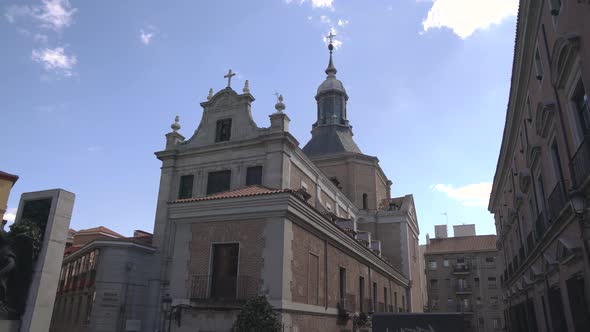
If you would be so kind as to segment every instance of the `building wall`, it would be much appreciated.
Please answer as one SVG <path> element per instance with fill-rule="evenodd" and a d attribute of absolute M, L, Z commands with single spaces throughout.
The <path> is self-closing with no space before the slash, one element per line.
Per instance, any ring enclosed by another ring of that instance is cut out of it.
<path fill-rule="evenodd" d="M 584 2 L 562 1 L 558 16 L 550 13 L 553 1 L 521 1 L 510 95 L 503 140 L 489 207 L 495 218 L 502 265 L 503 290 L 512 329 L 536 329 L 543 331 L 590 329 L 590 322 L 587 318 L 590 286 L 590 268 L 587 263 L 588 254 L 582 244 L 583 239 L 590 239 L 588 232 L 580 232 L 579 217 L 568 207 L 569 193 L 579 191 L 588 200 L 590 193 L 588 183 L 575 178 L 589 169 L 587 159 L 581 158 L 589 153 L 588 141 L 580 131 L 581 120 L 576 113 L 572 95 L 578 83 L 583 82 L 586 95 L 590 95 L 590 66 L 586 65 L 590 57 L 590 26 L 587 19 L 590 14 L 590 6 Z M 581 302 L 568 295 L 566 280 L 574 274 L 582 277 L 586 295 Z M 549 300 L 551 287 L 561 296 Z M 590 218 L 586 212 L 582 219 L 586 224 Z M 567 250 L 568 246 L 578 253 L 573 255 Z M 553 146 L 557 147 L 558 157 L 553 154 Z M 567 259 L 567 264 L 553 264 Z M 560 301 L 562 306 L 551 306 Z M 565 325 L 554 324 L 563 320 Z"/>
<path fill-rule="evenodd" d="M 120 246 L 103 246 L 98 249 L 100 253 L 97 262 L 95 282 L 88 288 L 65 291 L 57 295 L 51 323 L 50 331 L 61 332 L 87 332 L 107 332 L 123 330 L 127 320 L 138 320 L 145 323 L 147 293 L 148 273 L 152 255 L 149 250 Z M 146 328 L 141 331 L 150 331 Z"/>
<path fill-rule="evenodd" d="M 485 252 L 449 253 L 425 253 L 427 291 L 429 300 L 428 307 L 430 312 L 462 312 L 457 307 L 461 299 L 468 299 L 471 310 L 466 310 L 466 318 L 470 321 L 471 327 L 470 331 L 485 332 L 497 331 L 493 326 L 493 320 L 498 318 L 500 325 L 504 327 L 500 287 L 498 251 L 489 251 Z M 454 273 L 453 268 L 457 263 L 457 258 L 464 258 L 471 269 L 466 273 Z M 457 293 L 458 279 L 466 279 L 469 292 Z M 437 261 L 437 269 L 432 269 L 430 265 L 431 260 Z M 489 276 L 497 279 L 493 284 L 488 283 Z M 437 280 L 438 285 L 434 288 L 431 280 Z M 486 262 L 486 258 L 493 258 L 493 263 Z M 448 267 L 444 266 L 443 260 L 448 260 Z M 492 297 L 496 298 L 497 304 L 492 304 Z M 438 307 L 433 305 L 438 299 Z M 453 300 L 450 304 L 449 299 Z"/>

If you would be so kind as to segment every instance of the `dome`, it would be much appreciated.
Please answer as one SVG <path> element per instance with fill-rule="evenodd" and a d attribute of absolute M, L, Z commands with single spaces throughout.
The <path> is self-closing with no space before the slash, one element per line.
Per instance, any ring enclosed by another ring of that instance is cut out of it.
<path fill-rule="evenodd" d="M 317 95 L 319 95 L 326 92 L 335 91 L 340 92 L 346 94 L 346 91 L 341 81 L 337 79 L 333 76 L 328 76 L 325 81 L 321 83 L 317 90 Z"/>

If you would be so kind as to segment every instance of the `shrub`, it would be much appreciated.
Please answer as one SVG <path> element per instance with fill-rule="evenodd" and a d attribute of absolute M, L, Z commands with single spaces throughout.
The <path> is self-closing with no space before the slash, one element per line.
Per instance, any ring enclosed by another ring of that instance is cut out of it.
<path fill-rule="evenodd" d="M 265 296 L 259 295 L 248 300 L 242 307 L 236 321 L 233 326 L 233 330 L 237 332 L 256 332 L 260 331 L 277 332 L 281 332 L 281 323 L 276 312 L 275 312 Z"/>

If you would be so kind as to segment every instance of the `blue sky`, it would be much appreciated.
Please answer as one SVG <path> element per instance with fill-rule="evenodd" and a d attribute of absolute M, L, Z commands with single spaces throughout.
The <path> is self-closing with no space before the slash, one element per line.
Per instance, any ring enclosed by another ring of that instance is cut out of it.
<path fill-rule="evenodd" d="M 225 87 L 223 76 L 229 68 L 238 73 L 231 83 L 238 92 L 247 78 L 254 96 L 253 115 L 259 126 L 268 126 L 268 115 L 274 111 L 275 91 L 283 94 L 291 122 L 291 130 L 302 146 L 309 140 L 311 125 L 316 119 L 315 90 L 325 77 L 328 55 L 324 38 L 332 29 L 336 34 L 335 65 L 349 95 L 348 114 L 357 143 L 365 154 L 378 156 L 385 172 L 393 182 L 392 195 L 414 194 L 423 243 L 426 232 L 433 234 L 433 224 L 448 223 L 475 223 L 479 234 L 495 233 L 492 216 L 486 210 L 502 135 L 510 80 L 517 0 L 426 0 L 350 1 L 339 0 L 183 1 L 158 1 L 0 0 L 0 38 L 3 42 L 0 58 L 0 88 L 2 170 L 21 176 L 10 196 L 6 218 L 12 219 L 21 193 L 59 187 L 77 194 L 71 227 L 79 229 L 103 225 L 128 236 L 134 228 L 152 231 L 161 164 L 152 153 L 162 149 L 175 114 L 180 116 L 183 134 L 188 137 L 196 129 L 209 88 L 217 91 Z"/>

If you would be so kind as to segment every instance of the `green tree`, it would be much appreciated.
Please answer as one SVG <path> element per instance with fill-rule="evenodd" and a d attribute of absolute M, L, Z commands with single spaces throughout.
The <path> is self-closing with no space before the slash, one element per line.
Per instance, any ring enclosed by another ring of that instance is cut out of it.
<path fill-rule="evenodd" d="M 248 300 L 242 307 L 236 321 L 233 326 L 233 330 L 237 332 L 257 332 L 261 331 L 268 332 L 281 332 L 281 323 L 276 312 L 275 312 L 265 296 L 259 295 Z"/>

